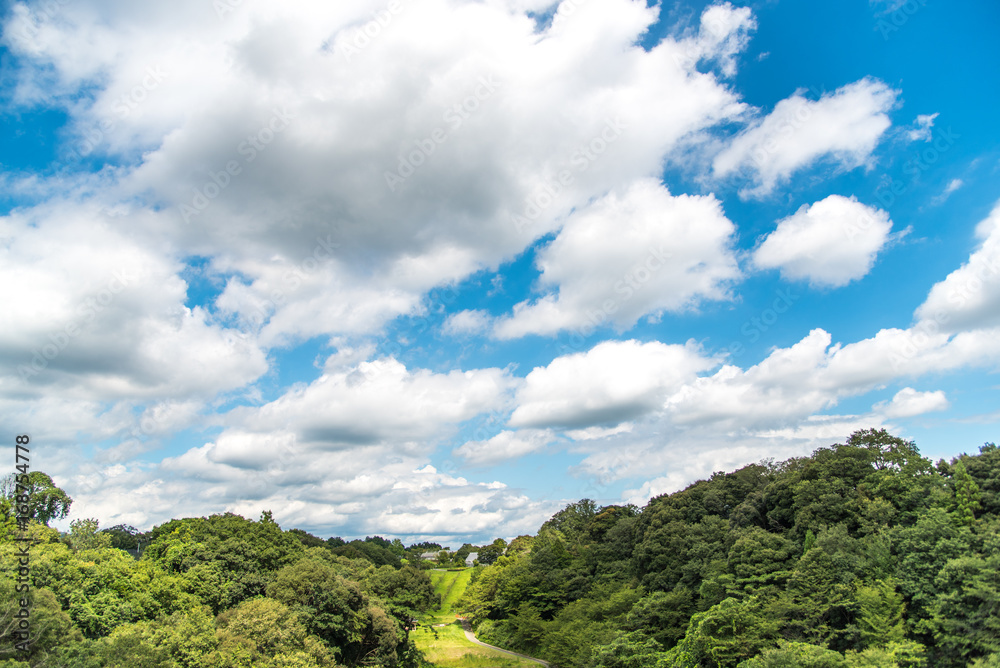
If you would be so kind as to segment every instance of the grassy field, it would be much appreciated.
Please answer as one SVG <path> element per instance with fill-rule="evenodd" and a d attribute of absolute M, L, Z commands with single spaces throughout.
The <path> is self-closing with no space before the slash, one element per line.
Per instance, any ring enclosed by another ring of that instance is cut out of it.
<path fill-rule="evenodd" d="M 431 570 L 429 574 L 435 587 L 435 591 L 441 595 L 442 602 L 439 608 L 424 615 L 420 620 L 420 627 L 409 634 L 429 662 L 441 668 L 539 668 L 538 664 L 500 653 L 488 648 L 475 645 L 467 640 L 456 617 L 455 604 L 464 592 L 470 581 L 472 569 L 455 570 Z"/>

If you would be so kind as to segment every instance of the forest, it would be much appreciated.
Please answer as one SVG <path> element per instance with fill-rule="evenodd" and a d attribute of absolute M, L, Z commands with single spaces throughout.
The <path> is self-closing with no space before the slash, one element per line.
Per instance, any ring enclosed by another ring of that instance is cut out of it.
<path fill-rule="evenodd" d="M 756 463 L 729 473 L 719 472 L 678 492 L 655 497 L 642 509 L 629 505 L 600 506 L 588 498 L 568 505 L 542 525 L 537 534 L 446 552 L 437 542 L 410 545 L 376 536 L 362 540 L 322 539 L 299 529 L 282 530 L 267 511 L 257 521 L 230 514 L 172 520 L 143 533 L 124 525 L 101 530 L 95 520 L 75 520 L 65 535 L 47 525 L 67 515 L 71 501 L 43 472 L 31 473 L 31 522 L 17 526 L 9 482 L 0 491 L 0 668 L 195 667 L 313 668 L 319 666 L 375 666 L 417 668 L 428 665 L 409 636 L 419 614 L 439 604 L 426 569 L 441 566 L 459 567 L 470 552 L 479 553 L 470 584 L 458 606 L 483 641 L 550 661 L 553 668 L 850 668 L 857 667 L 1000 668 L 1000 448 L 987 443 L 977 453 L 935 463 L 921 456 L 914 443 L 871 428 L 805 457 Z M 17 586 L 21 529 L 34 540 L 30 549 L 31 642 L 27 652 L 16 651 L 19 601 Z"/>
<path fill-rule="evenodd" d="M 460 604 L 484 641 L 539 657 L 565 668 L 707 668 L 1000 667 L 1000 449 L 988 443 L 977 454 L 934 463 L 920 456 L 915 444 L 880 430 L 856 431 L 845 443 L 817 449 L 812 456 L 750 465 L 730 473 L 719 472 L 676 493 L 653 498 L 646 507 L 596 505 L 587 499 L 570 505 L 546 522 L 535 537 L 521 537 L 490 567 L 480 568 Z"/>

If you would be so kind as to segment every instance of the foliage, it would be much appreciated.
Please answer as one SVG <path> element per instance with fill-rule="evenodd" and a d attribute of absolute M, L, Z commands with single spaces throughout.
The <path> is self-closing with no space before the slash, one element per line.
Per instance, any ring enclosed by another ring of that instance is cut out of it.
<path fill-rule="evenodd" d="M 459 604 L 483 636 L 496 644 L 549 659 L 559 668 L 617 668 L 823 666 L 964 666 L 1000 653 L 1000 514 L 1000 449 L 989 443 L 977 454 L 934 465 L 920 455 L 914 443 L 878 428 L 856 432 L 846 441 L 782 463 L 763 462 L 701 480 L 680 491 L 652 499 L 645 508 L 598 505 L 588 498 L 568 505 L 543 524 L 538 533 L 479 571 Z"/>
<path fill-rule="evenodd" d="M 22 528 L 31 542 L 29 571 L 34 641 L 27 655 L 14 656 L 9 649 L 22 594 L 15 579 L 21 560 L 20 528 L 13 522 L 10 477 L 0 502 L 0 633 L 0 667 L 102 668 L 111 666 L 316 668 L 336 665 L 420 668 L 423 660 L 411 637 L 463 640 L 459 626 L 413 628 L 416 616 L 445 622 L 456 610 L 468 618 L 484 641 L 547 659 L 556 668 L 774 668 L 797 666 L 824 668 L 991 668 L 1000 662 L 1000 450 L 994 444 L 932 467 L 911 442 L 879 429 L 856 432 L 845 442 L 779 463 L 765 461 L 701 480 L 676 493 L 655 497 L 642 509 L 629 505 L 600 506 L 589 498 L 568 505 L 543 524 L 537 534 L 444 553 L 442 564 L 452 566 L 478 551 L 475 569 L 427 571 L 419 553 L 442 548 L 433 542 L 405 547 L 400 540 L 371 535 L 363 540 L 323 539 L 301 530 L 283 531 L 266 511 L 256 522 L 231 513 L 170 521 L 145 534 L 125 524 L 102 530 L 95 519 L 74 518 L 65 536 L 46 524 L 67 514 L 72 501 L 43 474 L 36 475 L 29 497 L 34 518 Z M 489 659 L 489 652 L 442 656 L 448 667 L 518 666 L 516 659 Z"/>
<path fill-rule="evenodd" d="M 35 520 L 45 525 L 54 520 L 63 519 L 68 516 L 73 500 L 65 491 L 56 486 L 50 476 L 40 471 L 33 471 L 25 475 L 9 474 L 0 480 L 0 509 L 5 519 L 17 515 Z M 26 507 L 27 513 L 15 511 L 15 504 Z"/>
<path fill-rule="evenodd" d="M 29 569 L 25 571 L 32 601 L 32 648 L 24 665 L 34 668 L 97 668 L 125 666 L 233 668 L 253 665 L 274 668 L 316 668 L 335 665 L 337 656 L 347 666 L 368 665 L 418 667 L 420 660 L 409 639 L 406 626 L 412 614 L 437 602 L 427 575 L 417 569 L 380 566 L 363 557 L 356 561 L 337 556 L 326 541 L 303 541 L 303 532 L 283 532 L 266 512 L 256 522 L 231 514 L 171 521 L 145 535 L 125 525 L 102 531 L 94 519 L 75 519 L 65 537 L 36 520 L 27 523 L 25 537 L 31 540 Z M 4 607 L 2 648 L 12 648 L 11 626 L 20 607 L 14 581 L 0 577 L 0 603 Z M 0 569 L 16 575 L 21 552 L 19 537 L 9 530 L 0 536 Z M 372 537 L 363 542 L 376 550 L 403 555 L 402 542 Z M 141 559 L 133 556 L 144 540 L 150 541 Z M 10 666 L 18 663 L 0 654 L 0 661 Z M 315 544 L 307 550 L 302 542 Z"/>

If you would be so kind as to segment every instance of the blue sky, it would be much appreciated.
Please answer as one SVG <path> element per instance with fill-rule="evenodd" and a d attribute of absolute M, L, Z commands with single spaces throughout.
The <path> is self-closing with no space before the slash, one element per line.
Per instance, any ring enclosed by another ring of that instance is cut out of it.
<path fill-rule="evenodd" d="M 178 2 L 167 8 L 76 0 L 8 5 L 0 50 L 0 253 L 6 318 L 0 330 L 0 408 L 5 436 L 31 434 L 35 467 L 48 473 L 75 498 L 73 516 L 146 528 L 174 517 L 271 509 L 279 522 L 326 536 L 380 535 L 455 543 L 531 533 L 566 502 L 635 503 L 751 462 L 800 456 L 871 426 L 913 439 L 926 456 L 947 458 L 995 440 L 1000 411 L 1000 139 L 996 126 L 999 7 L 984 0 L 957 10 L 936 2 L 650 4 L 628 0 L 353 0 L 344 3 Z"/>

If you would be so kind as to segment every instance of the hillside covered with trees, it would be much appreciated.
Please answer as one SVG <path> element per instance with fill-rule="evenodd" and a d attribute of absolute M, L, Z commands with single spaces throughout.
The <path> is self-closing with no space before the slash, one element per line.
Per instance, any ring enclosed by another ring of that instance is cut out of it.
<path fill-rule="evenodd" d="M 1000 667 L 1000 449 L 988 443 L 978 453 L 935 464 L 920 456 L 914 443 L 868 429 L 805 457 L 750 465 L 651 500 L 647 506 L 599 506 L 587 499 L 566 506 L 533 535 L 450 551 L 435 542 L 410 545 L 376 536 L 362 540 L 322 539 L 299 529 L 282 530 L 267 511 L 256 522 L 233 514 L 173 520 L 142 534 L 128 525 L 101 529 L 95 520 L 75 520 L 68 535 L 46 526 L 53 519 L 67 517 L 72 500 L 43 473 L 33 472 L 28 503 L 34 518 L 29 524 L 32 644 L 27 655 L 14 650 L 20 544 L 7 480 L 0 499 L 0 668 L 191 668 L 367 666 L 418 668 L 428 665 L 409 637 L 417 616 L 439 604 L 426 568 L 462 566 L 473 551 L 478 555 L 470 584 L 458 606 L 483 641 L 550 661 L 554 668 L 709 668 Z"/>
<path fill-rule="evenodd" d="M 819 449 L 812 456 L 751 465 L 731 473 L 718 473 L 677 493 L 654 498 L 641 510 L 633 506 L 597 506 L 587 499 L 570 505 L 543 524 L 537 536 L 518 538 L 492 566 L 478 569 L 461 605 L 482 640 L 549 660 L 560 668 L 678 668 L 879 667 L 987 668 L 1000 666 L 1000 449 L 989 443 L 977 454 L 935 464 L 920 456 L 915 445 L 878 429 L 853 433 L 847 443 Z"/>
<path fill-rule="evenodd" d="M 15 651 L 15 615 L 19 608 L 15 586 L 18 564 L 17 528 L 7 503 L 0 531 L 0 615 L 0 668 L 178 668 L 211 667 L 315 668 L 339 665 L 416 667 L 421 663 L 407 632 L 415 614 L 438 603 L 427 573 L 403 562 L 409 554 L 400 542 L 374 537 L 349 543 L 335 537 L 324 541 L 301 530 L 283 531 L 266 511 L 257 522 L 232 514 L 173 520 L 143 534 L 122 526 L 99 530 L 96 520 L 76 520 L 65 537 L 41 521 L 31 521 L 28 534 L 38 542 L 30 548 L 31 620 L 32 641 L 28 655 Z"/>

